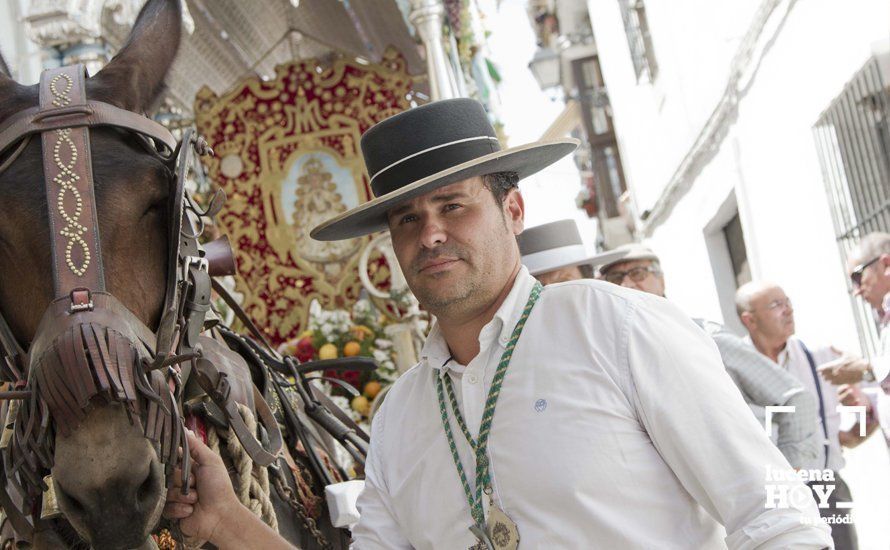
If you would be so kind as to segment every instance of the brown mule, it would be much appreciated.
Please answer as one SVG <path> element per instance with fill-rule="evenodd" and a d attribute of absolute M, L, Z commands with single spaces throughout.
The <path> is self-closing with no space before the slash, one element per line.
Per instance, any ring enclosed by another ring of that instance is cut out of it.
<path fill-rule="evenodd" d="M 7 484 L 0 486 L 0 506 L 20 539 L 32 538 L 35 547 L 58 547 L 69 524 L 81 539 L 96 548 L 133 548 L 148 545 L 176 466 L 188 476 L 188 452 L 183 452 L 183 410 L 223 424 L 257 468 L 275 464 L 275 505 L 282 534 L 305 547 L 343 547 L 349 534 L 332 528 L 318 502 L 325 484 L 337 480 L 327 470 L 344 473 L 315 448 L 319 432 L 295 412 L 292 402 L 298 404 L 315 423 L 349 448 L 360 467 L 367 443 L 316 398 L 302 374 L 272 352 L 252 343 L 238 352 L 252 359 L 252 382 L 245 363 L 217 339 L 200 338 L 209 304 L 212 264 L 198 244 L 187 214 L 183 184 L 193 146 L 200 154 L 205 147 L 188 130 L 179 146 L 165 129 L 140 115 L 156 100 L 179 43 L 181 11 L 178 0 L 148 0 L 123 50 L 92 79 L 75 66 L 46 72 L 39 87 L 24 87 L 0 76 L 0 204 L 5 205 L 0 225 L 0 375 L 16 387 L 1 397 L 20 398 L 2 411 L 8 425 L 0 446 Z M 49 479 L 64 519 L 42 520 L 38 508 L 47 504 Z M 279 459 L 282 440 L 279 422 L 288 426 L 296 460 Z M 255 433 L 247 428 L 239 410 L 253 412 L 261 426 Z M 296 387 L 270 369 L 270 364 L 302 381 Z M 279 406 L 273 411 L 266 402 L 273 387 Z M 257 378 L 267 380 L 265 396 L 256 390 Z M 202 407 L 193 410 L 183 407 L 185 401 Z"/>

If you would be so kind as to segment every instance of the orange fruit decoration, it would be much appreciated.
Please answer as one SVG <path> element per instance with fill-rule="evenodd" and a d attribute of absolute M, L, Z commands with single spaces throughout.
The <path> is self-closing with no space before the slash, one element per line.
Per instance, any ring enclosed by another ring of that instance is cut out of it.
<path fill-rule="evenodd" d="M 363 392 L 365 396 L 369 399 L 374 399 L 378 395 L 382 388 L 381 383 L 375 380 L 372 380 L 365 384 Z"/>
<path fill-rule="evenodd" d="M 355 356 L 359 354 L 361 350 L 361 346 L 358 342 L 354 341 L 350 341 L 345 344 L 343 350 L 343 355 L 346 357 L 351 357 Z"/>

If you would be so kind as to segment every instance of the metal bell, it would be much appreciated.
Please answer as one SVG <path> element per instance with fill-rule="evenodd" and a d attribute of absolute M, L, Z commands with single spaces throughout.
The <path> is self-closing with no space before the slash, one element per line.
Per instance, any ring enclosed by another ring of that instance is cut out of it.
<path fill-rule="evenodd" d="M 41 519 L 51 519 L 59 517 L 63 515 L 58 505 L 54 488 L 54 482 L 51 474 L 44 477 L 44 482 L 47 486 L 47 490 L 43 492 L 41 511 Z"/>
<path fill-rule="evenodd" d="M 10 400 L 8 403 L 8 411 L 4 422 L 2 434 L 0 437 L 0 449 L 6 449 L 8 446 L 13 436 L 15 420 L 20 403 L 20 400 Z"/>

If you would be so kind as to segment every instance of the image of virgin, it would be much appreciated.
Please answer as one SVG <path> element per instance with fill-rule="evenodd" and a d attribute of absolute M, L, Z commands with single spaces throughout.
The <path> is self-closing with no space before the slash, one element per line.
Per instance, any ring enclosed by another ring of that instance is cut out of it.
<path fill-rule="evenodd" d="M 285 216 L 293 229 L 295 240 L 295 252 L 299 257 L 317 264 L 338 264 L 347 260 L 359 250 L 361 239 L 353 239 L 344 241 L 322 242 L 311 239 L 309 235 L 310 229 L 360 203 L 353 172 L 341 164 L 330 154 L 323 152 L 315 152 L 302 155 L 293 163 L 282 186 L 282 198 L 281 203 Z"/>

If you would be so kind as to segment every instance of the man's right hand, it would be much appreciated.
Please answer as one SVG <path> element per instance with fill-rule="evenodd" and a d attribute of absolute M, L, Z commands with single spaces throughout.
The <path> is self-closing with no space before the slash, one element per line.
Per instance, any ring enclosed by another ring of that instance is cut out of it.
<path fill-rule="evenodd" d="M 233 490 L 230 478 L 221 457 L 214 453 L 197 437 L 189 430 L 187 434 L 190 454 L 193 461 L 189 495 L 183 495 L 181 491 L 181 476 L 178 470 L 174 474 L 174 486 L 168 490 L 164 514 L 166 518 L 179 521 L 180 531 L 187 537 L 190 544 L 199 546 L 208 541 L 213 541 L 220 538 L 224 520 L 237 516 L 242 506 Z"/>
<path fill-rule="evenodd" d="M 818 367 L 819 371 L 824 378 L 833 385 L 852 384 L 862 381 L 866 374 L 871 368 L 869 362 L 865 359 L 849 355 L 845 355 L 838 359 L 823 364 Z"/>

